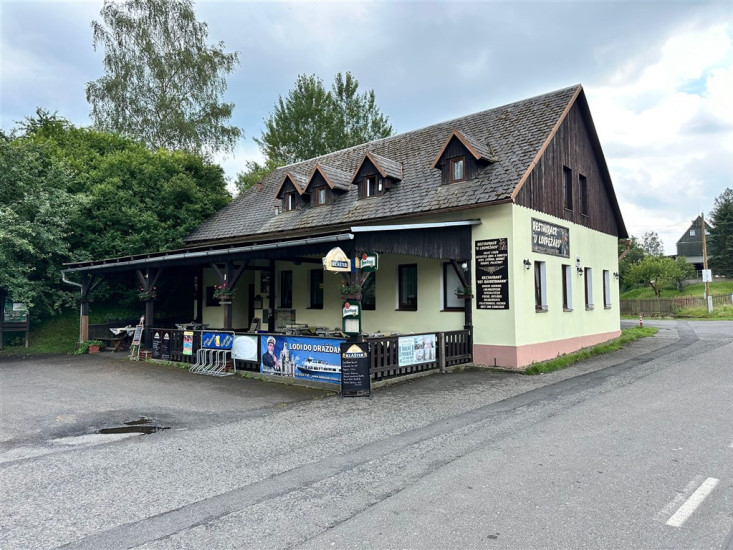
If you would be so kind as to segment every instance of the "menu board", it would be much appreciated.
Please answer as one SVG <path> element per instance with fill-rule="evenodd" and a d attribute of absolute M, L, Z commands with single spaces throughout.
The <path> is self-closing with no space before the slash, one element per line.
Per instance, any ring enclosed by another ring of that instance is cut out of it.
<path fill-rule="evenodd" d="M 499 238 L 486 240 L 476 241 L 475 246 L 475 273 L 477 309 L 498 310 L 509 310 L 508 259 L 508 253 L 507 238 Z"/>
<path fill-rule="evenodd" d="M 341 349 L 341 395 L 345 397 L 348 396 L 371 396 L 370 362 L 368 348 L 368 343 L 361 342 L 359 343 L 342 343 L 340 347 Z"/>
<path fill-rule="evenodd" d="M 160 332 L 156 331 L 154 334 L 152 341 L 152 359 L 161 359 L 161 337 Z"/>
<path fill-rule="evenodd" d="M 161 346 L 161 359 L 166 360 L 170 360 L 171 356 L 171 352 L 170 351 L 171 347 L 170 336 L 170 332 L 165 331 L 163 334 Z"/>

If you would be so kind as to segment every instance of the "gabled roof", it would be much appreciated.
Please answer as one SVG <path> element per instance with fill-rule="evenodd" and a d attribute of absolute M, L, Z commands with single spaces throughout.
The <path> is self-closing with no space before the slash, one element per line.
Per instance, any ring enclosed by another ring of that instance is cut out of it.
<path fill-rule="evenodd" d="M 284 174 L 284 175 L 275 195 L 275 197 L 279 198 L 283 187 L 288 180 L 292 183 L 299 195 L 302 195 L 305 191 L 307 187 L 308 179 L 304 176 L 295 172 L 289 171 Z"/>
<path fill-rule="evenodd" d="M 345 191 L 349 191 L 349 174 L 337 168 L 318 163 L 314 168 L 308 180 L 307 189 L 313 181 L 316 173 L 320 173 L 330 188 Z"/>
<path fill-rule="evenodd" d="M 358 183 L 355 181 L 359 172 L 366 161 L 368 159 L 377 170 L 382 177 L 389 177 L 395 180 L 400 181 L 403 175 L 402 167 L 401 163 L 387 158 L 370 151 L 367 151 L 354 171 L 350 181 L 351 184 Z"/>
<path fill-rule="evenodd" d="M 346 149 L 276 169 L 263 179 L 261 192 L 251 187 L 186 237 L 188 245 L 248 242 L 287 238 L 334 230 L 360 223 L 385 223 L 444 212 L 514 201 L 513 195 L 521 185 L 578 97 L 583 98 L 582 87 L 577 85 L 546 94 Z M 366 157 L 390 174 L 399 163 L 402 174 L 401 183 L 383 195 L 360 201 L 357 189 L 337 195 L 332 204 L 314 208 L 306 208 L 274 215 L 274 208 L 261 208 L 262 197 L 266 195 L 274 198 L 286 174 L 314 174 L 319 164 L 323 175 L 336 185 L 332 169 L 348 174 L 344 181 L 348 184 Z M 480 157 L 497 162 L 480 163 L 474 177 L 459 184 L 443 185 L 440 171 L 430 167 L 445 145 L 447 137 L 452 139 L 454 131 Z"/>
<path fill-rule="evenodd" d="M 454 138 L 461 142 L 463 145 L 476 160 L 483 160 L 487 162 L 496 162 L 497 160 L 492 153 L 489 147 L 473 137 L 464 134 L 459 131 L 454 129 L 447 138 L 443 146 L 432 163 L 431 168 L 436 168 L 447 147 Z"/>

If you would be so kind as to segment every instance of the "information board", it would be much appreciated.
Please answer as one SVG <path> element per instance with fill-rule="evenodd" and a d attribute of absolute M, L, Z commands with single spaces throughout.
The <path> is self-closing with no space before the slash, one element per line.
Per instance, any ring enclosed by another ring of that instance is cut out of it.
<path fill-rule="evenodd" d="M 134 346 L 138 346 L 141 344 L 142 334 L 144 329 L 144 325 L 140 324 L 135 327 L 135 331 L 133 337 L 132 344 L 130 344 Z"/>
<path fill-rule="evenodd" d="M 495 310 L 505 310 L 509 309 L 508 245 L 507 238 L 500 238 L 487 240 L 475 241 L 475 276 L 477 292 L 476 297 L 476 309 Z"/>
<path fill-rule="evenodd" d="M 341 343 L 341 395 L 345 397 L 350 396 L 371 396 L 371 389 L 370 364 L 368 343 L 364 342 L 358 343 Z"/>

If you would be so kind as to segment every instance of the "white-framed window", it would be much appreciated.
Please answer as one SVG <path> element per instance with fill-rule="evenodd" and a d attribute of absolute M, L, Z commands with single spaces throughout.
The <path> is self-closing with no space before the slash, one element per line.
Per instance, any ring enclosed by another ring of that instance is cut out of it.
<path fill-rule="evenodd" d="M 562 280 L 563 302 L 563 311 L 572 311 L 573 307 L 572 300 L 572 270 L 570 265 L 562 264 Z"/>
<path fill-rule="evenodd" d="M 291 192 L 292 193 L 286 193 L 284 196 L 284 210 L 286 211 L 290 211 L 294 210 L 295 206 L 295 194 Z"/>
<path fill-rule="evenodd" d="M 694 228 L 689 230 L 689 236 L 695 236 L 696 234 L 696 230 Z"/>
<path fill-rule="evenodd" d="M 463 310 L 465 307 L 465 299 L 459 299 L 456 294 L 456 290 L 463 287 L 452 263 L 446 262 L 443 265 L 443 309 L 448 310 Z"/>
<path fill-rule="evenodd" d="M 585 281 L 585 310 L 594 310 L 593 294 L 592 268 L 586 267 L 584 275 Z"/>
<path fill-rule="evenodd" d="M 548 311 L 547 298 L 546 271 L 546 262 L 536 261 L 534 263 L 534 276 L 535 298 L 535 310 L 538 311 Z"/>
<path fill-rule="evenodd" d="M 610 278 L 610 274 L 609 270 L 603 270 L 603 285 L 604 305 L 604 309 L 611 309 L 611 295 Z"/>

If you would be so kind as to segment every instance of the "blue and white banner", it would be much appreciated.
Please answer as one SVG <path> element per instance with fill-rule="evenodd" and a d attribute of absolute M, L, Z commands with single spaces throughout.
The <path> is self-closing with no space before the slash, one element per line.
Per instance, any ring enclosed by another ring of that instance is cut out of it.
<path fill-rule="evenodd" d="M 201 339 L 201 348 L 229 350 L 232 349 L 234 338 L 234 334 L 231 332 L 207 331 L 203 331 Z"/>
<path fill-rule="evenodd" d="M 262 373 L 293 377 L 293 378 L 338 384 L 341 384 L 341 365 L 340 344 L 345 340 L 339 339 L 281 335 L 265 335 L 260 337 L 260 347 L 262 354 L 260 361 L 260 369 Z"/>

